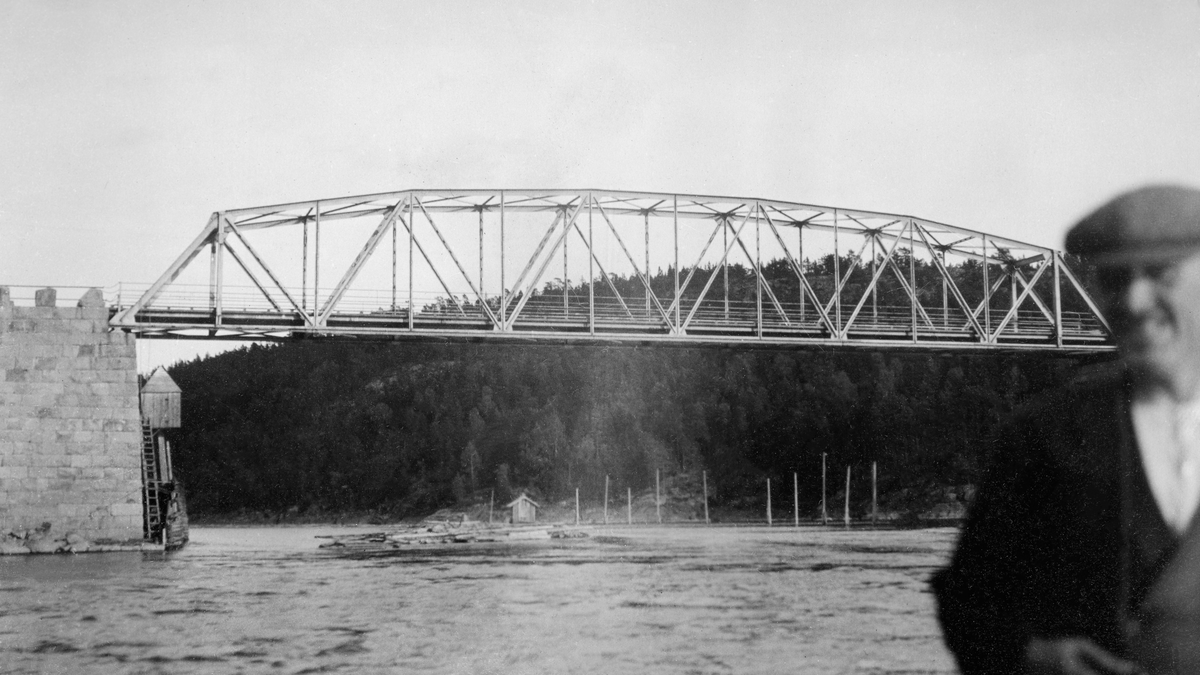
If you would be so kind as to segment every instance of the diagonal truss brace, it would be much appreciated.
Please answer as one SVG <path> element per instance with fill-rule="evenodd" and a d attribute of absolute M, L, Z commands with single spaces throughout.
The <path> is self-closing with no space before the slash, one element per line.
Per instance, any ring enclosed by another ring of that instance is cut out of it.
<path fill-rule="evenodd" d="M 943 261 L 936 253 L 928 235 L 923 228 L 913 224 L 930 254 L 936 268 L 962 310 L 967 315 L 969 324 L 974 330 L 977 337 L 981 340 L 985 340 L 985 331 L 978 321 L 976 312 L 972 312 L 967 301 L 946 268 Z"/>
<path fill-rule="evenodd" d="M 740 234 L 749 220 L 751 211 L 747 211 L 734 234 L 733 241 L 728 242 L 718 264 L 714 268 L 700 294 L 693 305 L 686 319 L 681 327 L 682 330 L 686 330 L 706 297 L 722 266 L 727 264 L 728 256 Z M 718 229 L 729 225 L 724 218 L 718 218 Z"/>
<path fill-rule="evenodd" d="M 118 325 L 133 325 L 136 314 L 155 300 L 164 288 L 175 280 L 178 276 L 213 238 L 218 228 L 218 215 L 213 213 L 205 227 L 189 246 L 176 259 L 168 268 L 134 304 L 113 318 L 112 323 Z"/>
<path fill-rule="evenodd" d="M 669 314 L 664 309 L 652 289 L 649 281 L 639 268 L 627 248 L 623 240 L 615 228 L 604 208 L 596 202 L 597 208 L 602 216 L 627 259 L 631 264 L 635 274 L 641 282 L 666 325 L 673 330 L 675 328 L 671 321 Z"/>
<path fill-rule="evenodd" d="M 1016 315 L 1018 309 L 1032 292 L 1035 285 L 1041 277 L 1051 265 L 1043 264 L 1039 268 L 1028 285 L 1025 286 L 1024 290 L 1020 295 L 1017 301 L 1013 303 L 1011 307 L 990 337 L 990 341 L 994 343 L 1007 325 Z"/>
<path fill-rule="evenodd" d="M 438 227 L 419 198 L 413 198 L 413 202 L 419 207 L 425 218 L 435 232 L 479 303 L 483 310 L 494 325 L 498 325 L 499 321 L 487 305 L 482 294 L 476 287 L 465 270 L 460 263 Z"/>
<path fill-rule="evenodd" d="M 268 265 L 262 259 L 257 252 L 244 237 L 240 231 L 227 216 L 222 216 L 228 229 L 234 233 L 254 259 L 275 285 L 287 299 L 295 311 L 301 315 L 310 326 L 313 322 L 311 316 L 304 311 L 276 276 Z M 272 305 L 279 311 L 279 306 L 263 286 L 236 254 L 233 248 L 225 244 L 226 248 Z"/>
<path fill-rule="evenodd" d="M 873 290 L 892 261 L 905 233 L 913 227 L 912 221 L 907 221 L 894 240 L 891 249 L 887 251 L 882 262 L 876 269 L 871 280 L 864 290 L 849 318 L 844 322 L 839 337 L 846 339 L 850 329 Z"/>
<path fill-rule="evenodd" d="M 763 275 L 759 261 L 749 251 L 744 242 L 742 242 L 739 236 L 735 236 L 736 242 L 746 256 L 751 266 L 755 270 L 756 280 L 766 292 L 774 307 L 779 314 L 783 318 L 785 325 L 792 326 L 791 322 L 781 304 L 776 297 L 773 291 Z M 750 213 L 761 214 L 763 210 L 757 203 Z M 756 227 L 757 225 L 757 214 L 756 216 Z M 729 227 L 727 220 L 726 227 Z"/>
<path fill-rule="evenodd" d="M 316 323 L 319 327 L 326 325 L 329 316 L 340 301 L 354 279 L 360 272 L 365 262 L 372 254 L 385 233 L 391 228 L 410 198 L 405 197 L 398 202 L 390 209 L 371 235 L 357 257 L 346 271 L 318 314 Z"/>
<path fill-rule="evenodd" d="M 789 264 L 799 281 L 802 289 L 812 301 L 813 306 L 817 311 L 820 318 L 830 335 L 837 334 L 827 312 L 807 278 L 801 265 L 791 253 L 784 241 L 774 221 L 764 209 L 763 214 L 770 228 L 781 248 Z M 797 223 L 798 227 L 803 226 L 804 222 Z"/>
<path fill-rule="evenodd" d="M 402 215 L 397 218 L 397 222 L 401 224 L 410 235 L 410 240 L 423 257 L 441 286 L 462 316 L 466 316 L 466 313 L 458 299 L 443 279 L 422 245 L 416 237 L 411 223 L 405 220 Z M 409 210 L 410 219 L 412 218 L 411 206 Z M 412 316 L 410 312 L 409 318 L 411 327 Z"/>
<path fill-rule="evenodd" d="M 543 261 L 535 276 L 531 278 L 517 305 L 508 316 L 505 330 L 511 331 L 518 317 L 528 301 L 532 296 L 532 290 L 540 281 L 545 271 L 574 225 L 587 200 L 586 199 L 575 208 L 569 219 L 567 219 L 561 232 L 558 236 L 548 254 Z M 541 247 L 530 260 L 527 269 L 532 266 L 540 252 Z M 559 222 L 561 218 L 556 218 L 555 223 Z M 553 227 L 548 233 L 553 232 Z"/>

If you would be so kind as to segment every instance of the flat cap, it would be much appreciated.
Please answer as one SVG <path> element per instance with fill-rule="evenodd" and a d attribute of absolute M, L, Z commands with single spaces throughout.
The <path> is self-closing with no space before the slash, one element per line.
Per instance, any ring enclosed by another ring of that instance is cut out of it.
<path fill-rule="evenodd" d="M 1175 185 L 1154 185 L 1140 188 L 1120 195 L 1090 214 L 1073 227 L 1066 236 L 1066 252 L 1081 256 L 1100 266 L 1147 262 L 1168 262 L 1182 258 L 1200 248 L 1200 190 Z"/>

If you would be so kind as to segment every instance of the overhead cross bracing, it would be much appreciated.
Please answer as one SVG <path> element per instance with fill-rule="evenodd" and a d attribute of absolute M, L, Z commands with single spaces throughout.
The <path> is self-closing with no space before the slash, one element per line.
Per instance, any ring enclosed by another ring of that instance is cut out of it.
<path fill-rule="evenodd" d="M 1109 325 L 1060 251 L 911 216 L 764 199 L 591 190 L 412 190 L 218 211 L 160 278 L 133 300 L 123 292 L 111 324 L 142 336 L 272 340 L 314 336 L 521 341 L 623 341 L 676 344 L 858 345 L 864 346 L 1101 351 L 1112 350 Z"/>

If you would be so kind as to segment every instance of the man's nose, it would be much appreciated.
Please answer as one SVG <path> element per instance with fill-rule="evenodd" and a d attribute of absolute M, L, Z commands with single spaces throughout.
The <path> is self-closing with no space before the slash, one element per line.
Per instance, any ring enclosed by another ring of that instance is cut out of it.
<path fill-rule="evenodd" d="M 1126 310 L 1129 314 L 1136 315 L 1151 309 L 1156 304 L 1156 289 L 1154 281 L 1145 274 L 1139 273 L 1133 276 L 1125 290 L 1122 300 Z"/>

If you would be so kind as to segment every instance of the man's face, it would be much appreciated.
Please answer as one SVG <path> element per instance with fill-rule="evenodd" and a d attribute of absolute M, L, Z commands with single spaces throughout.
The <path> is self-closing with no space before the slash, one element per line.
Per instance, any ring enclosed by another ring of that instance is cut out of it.
<path fill-rule="evenodd" d="M 1166 387 L 1178 397 L 1191 398 L 1200 395 L 1200 252 L 1194 252 L 1174 262 L 1105 267 L 1100 270 L 1098 278 L 1103 308 L 1111 323 L 1119 348 L 1140 382 Z"/>

